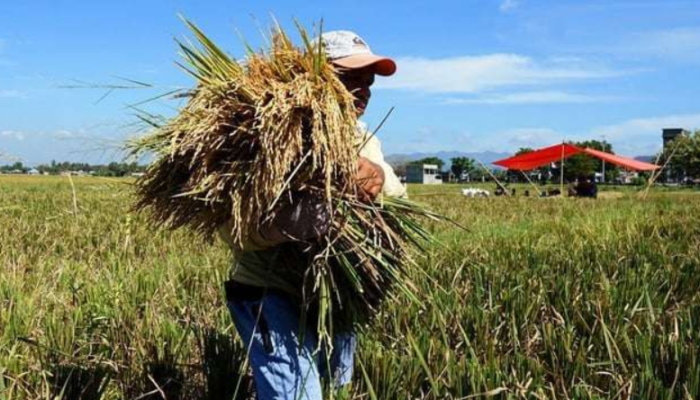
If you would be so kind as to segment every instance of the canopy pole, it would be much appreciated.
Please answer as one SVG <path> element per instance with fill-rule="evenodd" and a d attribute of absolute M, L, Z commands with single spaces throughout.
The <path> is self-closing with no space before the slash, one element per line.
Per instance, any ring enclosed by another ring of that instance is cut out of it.
<path fill-rule="evenodd" d="M 541 197 L 542 193 L 537 186 L 537 185 L 534 184 L 528 176 L 523 170 L 520 170 L 520 171 L 526 179 L 533 187 L 539 196 Z"/>
<path fill-rule="evenodd" d="M 606 183 L 605 180 L 606 166 L 606 162 L 603 158 L 602 163 L 602 168 L 601 183 Z"/>
<path fill-rule="evenodd" d="M 564 146 L 565 142 L 562 142 L 561 164 L 560 167 L 560 194 L 563 198 L 564 194 L 564 151 L 565 147 Z"/>
<path fill-rule="evenodd" d="M 674 141 L 675 145 L 671 152 L 669 156 L 665 161 L 663 165 L 656 171 L 652 170 L 645 189 L 641 194 L 642 199 L 646 199 L 651 188 L 659 177 L 666 169 L 671 160 L 674 156 L 679 146 L 680 141 Z M 663 154 L 659 153 L 656 160 L 657 166 Z"/>
<path fill-rule="evenodd" d="M 503 184 L 499 181 L 493 173 L 479 160 L 475 158 L 474 158 L 480 165 L 494 180 L 497 184 L 504 192 L 505 196 L 510 196 L 510 194 Z"/>

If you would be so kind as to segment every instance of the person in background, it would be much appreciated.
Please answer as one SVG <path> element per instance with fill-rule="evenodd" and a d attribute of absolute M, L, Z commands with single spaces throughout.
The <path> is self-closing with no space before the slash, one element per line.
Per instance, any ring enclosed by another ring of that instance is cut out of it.
<path fill-rule="evenodd" d="M 597 193 L 598 189 L 594 178 L 582 175 L 578 179 L 578 183 L 576 187 L 576 191 L 577 197 L 592 198 L 597 198 Z"/>
<path fill-rule="evenodd" d="M 598 195 L 598 188 L 597 183 L 594 176 L 590 176 L 592 177 L 589 177 L 589 181 L 591 188 L 590 193 L 590 197 L 595 199 Z"/>

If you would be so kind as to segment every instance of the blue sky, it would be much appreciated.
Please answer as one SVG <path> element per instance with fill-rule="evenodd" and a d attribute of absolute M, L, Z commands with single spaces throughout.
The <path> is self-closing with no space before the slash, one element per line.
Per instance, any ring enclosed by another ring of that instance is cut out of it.
<path fill-rule="evenodd" d="M 30 0 L 0 1 L 0 164 L 16 158 L 32 164 L 57 160 L 104 162 L 119 156 L 116 150 L 125 137 L 134 133 L 133 117 L 125 106 L 177 87 L 187 87 L 192 83 L 173 63 L 178 59 L 173 38 L 187 34 L 178 17 L 178 12 L 193 20 L 232 54 L 241 55 L 239 33 L 256 46 L 261 43 L 259 29 L 269 26 L 271 13 L 287 27 L 295 17 L 308 26 L 323 18 L 325 30 L 350 29 L 362 35 L 375 52 L 396 58 L 399 70 L 394 77 L 378 79 L 366 121 L 375 126 L 392 105 L 397 108 L 379 135 L 386 153 L 429 152 L 442 150 L 511 152 L 522 146 L 543 146 L 566 140 L 607 139 L 618 153 L 632 156 L 655 153 L 660 147 L 661 127 L 700 128 L 700 0 L 578 0 L 344 1 L 238 1 L 148 0 L 138 1 Z M 77 81 L 93 83 L 123 83 L 118 76 L 152 83 L 156 89 L 119 91 L 98 102 L 104 91 L 95 89 L 66 89 Z M 154 111 L 171 112 L 175 103 L 153 104 Z"/>

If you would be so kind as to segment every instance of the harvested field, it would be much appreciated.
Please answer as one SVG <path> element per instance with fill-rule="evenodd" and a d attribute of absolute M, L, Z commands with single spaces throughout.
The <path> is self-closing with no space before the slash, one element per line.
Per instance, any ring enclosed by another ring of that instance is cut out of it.
<path fill-rule="evenodd" d="M 426 274 L 414 277 L 421 305 L 400 297 L 387 303 L 379 318 L 362 332 L 353 390 L 356 399 L 444 399 L 491 396 L 506 398 L 693 398 L 700 396 L 700 273 L 700 192 L 655 190 L 643 201 L 632 188 L 616 189 L 598 200 L 515 198 L 465 199 L 459 193 L 460 185 L 409 187 L 410 197 L 428 204 L 471 230 L 465 233 L 445 224 L 430 225 L 445 246 L 432 248 L 420 261 Z M 205 244 L 186 232 L 154 231 L 144 219 L 127 212 L 131 203 L 129 180 L 73 177 L 74 191 L 67 177 L 0 177 L 0 398 L 120 399 L 124 398 L 213 399 L 232 398 L 240 378 L 239 399 L 248 398 L 248 379 L 243 363 L 244 353 L 222 300 L 229 255 L 224 243 Z"/>

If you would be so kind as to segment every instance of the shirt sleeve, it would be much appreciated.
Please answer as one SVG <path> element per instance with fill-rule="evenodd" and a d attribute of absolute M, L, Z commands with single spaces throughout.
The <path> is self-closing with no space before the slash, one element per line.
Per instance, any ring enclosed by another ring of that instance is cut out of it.
<path fill-rule="evenodd" d="M 364 157 L 376 164 L 378 164 L 383 170 L 385 175 L 385 179 L 382 192 L 385 196 L 393 197 L 408 198 L 406 187 L 402 184 L 391 166 L 385 160 L 381 148 L 381 143 L 374 135 L 367 140 L 364 146 L 360 151 L 360 156 Z"/>

